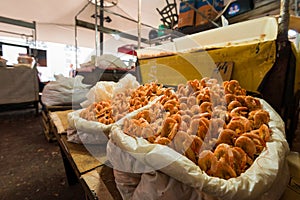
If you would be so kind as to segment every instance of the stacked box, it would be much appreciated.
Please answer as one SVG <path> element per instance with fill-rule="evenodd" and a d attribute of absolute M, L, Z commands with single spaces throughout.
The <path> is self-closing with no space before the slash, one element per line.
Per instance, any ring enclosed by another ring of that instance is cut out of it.
<path fill-rule="evenodd" d="M 213 21 L 222 10 L 224 4 L 223 0 L 196 0 L 195 7 L 196 8 L 198 12 L 202 13 L 203 14 L 196 13 L 195 27 L 196 26 L 204 25 L 206 24 L 211 20 Z"/>
<path fill-rule="evenodd" d="M 181 2 L 180 5 L 178 21 L 178 28 L 180 28 L 190 26 L 194 26 L 195 11 L 194 11 L 193 7 L 195 7 L 195 0 L 187 0 L 189 1 Z"/>

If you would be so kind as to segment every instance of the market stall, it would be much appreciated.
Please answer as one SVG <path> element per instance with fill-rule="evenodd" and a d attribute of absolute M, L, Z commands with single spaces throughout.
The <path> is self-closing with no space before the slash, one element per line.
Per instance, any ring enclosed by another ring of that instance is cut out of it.
<path fill-rule="evenodd" d="M 33 105 L 36 110 L 36 113 L 38 113 L 39 91 L 38 78 L 38 74 L 36 69 L 32 69 L 25 66 L 21 67 L 0 67 L 0 89 L 1 93 L 0 98 L 0 106 L 15 105 L 15 104 L 22 105 L 20 104 L 27 105 Z"/>
<path fill-rule="evenodd" d="M 264 98 L 264 93 L 260 94 L 258 89 L 267 73 L 273 67 L 276 62 L 276 53 L 277 23 L 275 18 L 264 18 L 230 26 L 226 28 L 204 32 L 176 40 L 174 45 L 168 44 L 139 51 L 140 55 L 140 64 L 143 83 L 146 85 L 154 78 L 160 83 L 167 85 L 176 87 L 188 80 L 200 79 L 206 76 L 221 78 L 227 77 L 227 80 L 238 80 L 242 87 L 252 94 L 254 94 Z M 254 189 L 249 190 L 242 185 L 251 183 L 245 183 L 241 177 L 240 184 L 234 183 L 236 179 L 232 179 L 228 182 L 224 182 L 218 179 L 210 178 L 206 179 L 199 174 L 193 164 L 183 164 L 185 157 L 181 158 L 179 155 L 175 155 L 159 145 L 149 145 L 142 140 L 137 138 L 133 140 L 130 138 L 131 132 L 124 134 L 125 130 L 122 123 L 112 127 L 110 134 L 111 142 L 109 148 L 112 148 L 109 158 L 113 165 L 117 175 L 116 179 L 124 199 L 131 195 L 137 199 L 141 194 L 138 188 L 149 188 L 157 186 L 162 181 L 167 181 L 168 185 L 173 179 L 182 182 L 173 184 L 174 188 L 183 183 L 189 187 L 196 188 L 191 191 L 203 191 L 202 196 L 215 196 L 229 199 L 237 195 L 241 198 L 247 199 L 260 196 L 270 196 L 273 198 L 277 198 L 283 193 L 276 190 L 269 191 L 270 187 L 283 188 L 275 179 L 279 174 L 284 175 L 280 179 L 287 180 L 283 172 L 286 170 L 283 163 L 288 152 L 288 147 L 285 138 L 283 123 L 276 120 L 278 116 L 273 119 L 274 121 L 273 139 L 279 136 L 278 145 L 275 144 L 274 149 L 278 156 L 266 158 L 273 161 L 273 165 L 277 166 L 274 172 L 268 173 L 268 167 L 267 160 L 258 159 L 264 164 L 264 171 L 261 176 L 268 176 L 268 179 L 260 178 L 258 166 L 252 168 L 254 173 L 248 176 L 258 178 L 254 181 L 262 186 L 260 190 L 256 190 L 256 184 L 253 185 Z M 130 193 L 124 193 L 129 190 L 123 185 L 125 180 L 132 178 L 130 175 L 119 179 L 120 176 L 124 176 L 123 172 L 143 173 L 143 174 L 137 182 L 137 189 Z M 233 31 L 245 33 L 244 37 L 234 38 L 231 40 L 222 41 L 221 36 L 218 42 L 218 35 L 228 35 L 227 39 Z M 146 193 L 154 198 L 160 195 L 160 199 L 172 194 L 172 190 L 165 190 L 165 194 Z M 203 49 L 192 49 L 187 45 L 190 41 L 199 45 L 202 42 Z M 216 72 L 211 64 L 215 62 L 223 64 Z M 246 27 L 253 27 L 257 27 L 258 32 L 245 31 Z M 160 175 L 160 171 L 172 178 L 167 180 Z M 241 185 L 236 190 L 228 189 L 235 185 Z M 229 73 L 231 69 L 231 76 L 226 76 L 225 67 Z M 209 38 L 213 38 L 214 43 L 209 44 Z M 151 173 L 154 169 L 159 174 L 153 175 Z M 157 168 L 157 160 L 161 162 L 161 166 Z M 234 62 L 230 68 L 226 63 Z M 129 166 L 121 160 L 128 160 Z M 217 189 L 217 185 L 222 185 L 221 189 Z M 269 111 L 272 116 L 276 111 Z M 150 179 L 154 181 L 152 185 L 148 180 Z M 287 184 L 287 182 L 282 181 L 281 184 Z M 174 46 L 182 49 L 174 49 Z M 281 124 L 281 128 L 275 127 Z M 210 184 L 216 181 L 216 185 Z M 133 128 L 128 128 L 131 130 L 137 130 Z M 160 161 L 166 159 L 165 163 Z M 220 71 L 224 72 L 222 75 Z"/>
<path fill-rule="evenodd" d="M 87 101 L 81 103 L 82 108 L 68 113 L 69 129 L 66 136 L 68 142 L 79 143 L 93 156 L 98 159 L 99 147 L 105 146 L 105 156 L 99 158 L 106 160 L 105 164 L 113 169 L 115 183 L 123 199 L 180 199 L 184 198 L 193 199 L 280 199 L 285 190 L 290 178 L 286 157 L 289 153 L 289 145 L 286 137 L 291 138 L 292 134 L 288 121 L 292 120 L 294 104 L 290 105 L 286 103 L 291 101 L 297 93 L 295 89 L 296 54 L 292 52 L 293 45 L 282 34 L 281 24 L 273 17 L 265 17 L 179 38 L 163 45 L 138 50 L 138 61 L 142 79 L 138 81 L 132 76 L 125 76 L 117 82 L 100 81 L 87 93 Z M 93 172 L 81 175 L 85 181 L 101 172 Z M 92 190 L 86 181 L 84 186 Z"/>
<path fill-rule="evenodd" d="M 152 83 L 136 87 L 118 87 L 125 83 L 100 83 L 94 94 L 101 94 L 96 101 L 89 106 L 68 114 L 69 127 L 76 128 L 78 136 L 75 140 L 69 132 L 67 136 L 69 142 L 79 142 L 98 160 L 97 154 L 101 147 L 106 146 L 107 157 L 113 168 L 117 186 L 124 200 L 132 197 L 138 199 L 144 196 L 151 198 L 165 198 L 174 197 L 175 189 L 184 189 L 180 193 L 182 198 L 192 195 L 194 197 L 231 199 L 237 196 L 242 199 L 249 199 L 258 197 L 276 199 L 281 196 L 289 177 L 285 158 L 289 150 L 284 133 L 284 125 L 278 114 L 263 100 L 259 101 L 253 97 L 246 96 L 256 103 L 247 105 L 252 110 L 252 114 L 258 112 L 262 114 L 262 121 L 268 125 L 260 123 L 254 127 L 260 127 L 258 131 L 254 129 L 248 134 L 238 136 L 243 138 L 249 135 L 255 136 L 256 146 L 250 159 L 255 159 L 254 163 L 244 160 L 252 166 L 244 172 L 232 172 L 229 178 L 227 172 L 222 175 L 212 174 L 194 163 L 199 158 L 192 155 L 197 152 L 194 148 L 203 148 L 214 149 L 215 139 L 220 137 L 214 131 L 219 130 L 217 123 L 222 123 L 222 118 L 210 118 L 210 113 L 200 111 L 199 116 L 203 124 L 199 126 L 203 133 L 198 141 L 203 141 L 202 145 L 197 143 L 190 150 L 178 148 L 189 144 L 185 138 L 196 139 L 199 134 L 189 134 L 193 129 L 193 124 L 197 126 L 197 118 L 191 118 L 191 129 L 179 132 L 172 127 L 180 126 L 179 130 L 184 130 L 184 126 L 179 121 L 173 120 L 170 125 L 163 126 L 159 136 L 151 134 L 152 126 L 155 131 L 157 125 L 161 124 L 156 120 L 163 120 L 167 116 L 166 121 L 162 121 L 163 124 L 173 119 L 168 117 L 180 115 L 176 109 L 169 107 L 170 102 L 176 101 L 175 95 L 184 95 L 179 98 L 185 98 L 186 92 L 190 91 L 191 87 L 198 87 L 197 81 L 191 81 L 176 92 L 170 92 L 171 90 Z M 132 88 L 131 100 L 137 103 L 130 103 L 129 112 L 123 117 L 123 104 L 117 99 L 113 99 L 118 103 L 114 104 L 118 115 L 114 115 L 109 111 L 111 107 L 108 100 L 112 98 L 114 93 L 118 90 L 116 98 L 122 97 L 122 92 L 128 89 Z M 208 84 L 200 92 L 199 96 L 207 89 L 212 88 L 217 89 L 219 85 L 213 85 L 216 79 L 202 79 L 201 84 Z M 245 98 L 245 90 L 235 86 L 234 92 L 240 99 Z M 147 92 L 146 100 L 140 102 L 138 94 Z M 210 130 L 205 131 L 205 120 L 208 116 Z M 211 115 L 221 116 L 222 110 L 214 110 Z M 231 92 L 231 84 L 236 85 L 235 81 L 228 83 L 227 92 Z M 239 128 L 235 130 L 237 134 L 252 128 L 248 127 L 243 130 Z M 182 106 L 181 112 L 195 112 L 195 107 L 185 111 Z M 203 96 L 203 103 L 199 105 L 204 109 L 207 97 Z M 262 137 L 255 134 L 255 131 L 261 132 L 267 135 Z M 174 133 L 175 150 L 170 140 Z M 239 117 L 245 123 L 252 118 Z M 192 101 L 193 95 L 187 97 L 187 102 Z M 165 109 L 158 111 L 160 102 Z M 213 99 L 220 103 L 223 99 Z M 165 192 L 153 192 L 161 189 Z M 217 124 L 211 125 L 215 119 Z M 163 129 L 165 133 L 168 137 L 163 136 Z M 147 104 L 147 99 L 153 98 Z M 145 106 L 140 107 L 138 102 Z M 124 81 L 131 84 L 132 81 Z M 227 127 L 233 126 L 228 123 Z M 104 109 L 106 114 L 102 115 Z M 240 145 L 236 144 L 235 149 Z M 182 120 L 186 123 L 182 115 Z M 121 119 L 113 122 L 117 118 Z M 196 120 L 196 124 L 192 121 Z"/>
<path fill-rule="evenodd" d="M 63 130 L 56 134 L 62 153 L 66 169 L 67 177 L 70 178 L 69 183 L 76 181 L 78 177 L 86 192 L 89 198 L 109 198 L 117 194 L 111 189 L 117 187 L 110 185 L 106 182 L 116 181 L 117 186 L 124 200 L 134 194 L 134 198 L 142 198 L 139 195 L 151 197 L 158 195 L 162 198 L 169 198 L 183 188 L 182 197 L 189 194 L 195 197 L 199 195 L 199 189 L 190 186 L 190 184 L 200 184 L 202 179 L 207 175 L 196 171 L 198 171 L 189 160 L 184 157 L 177 155 L 172 160 L 173 153 L 168 150 L 169 147 L 155 144 L 152 149 L 151 144 L 144 143 L 142 138 L 138 138 L 134 139 L 130 136 L 123 133 L 119 128 L 118 123 L 112 126 L 107 126 L 99 124 L 96 133 L 95 123 L 84 119 L 75 119 L 76 115 L 71 112 L 52 112 L 51 117 L 57 130 Z M 268 144 L 268 151 L 264 150 L 260 158 L 247 173 L 250 176 L 243 177 L 248 179 L 250 185 L 254 184 L 254 190 L 248 190 L 246 185 L 240 186 L 238 191 L 229 189 L 234 186 L 233 182 L 239 179 L 228 181 L 228 191 L 224 193 L 224 198 L 229 195 L 239 195 L 252 197 L 262 194 L 259 192 L 268 190 L 266 186 L 273 182 L 273 178 L 275 178 L 274 183 L 271 190 L 264 195 L 271 199 L 275 199 L 279 197 L 286 188 L 278 185 L 286 183 L 288 176 L 284 162 L 288 147 L 285 140 L 283 123 L 280 118 L 272 108 L 262 101 L 264 107 L 271 115 L 271 121 L 269 124 L 273 132 L 272 139 Z M 114 166 L 114 175 L 111 174 L 111 165 L 107 163 L 107 158 L 103 153 L 107 140 L 95 140 L 92 134 L 103 134 L 101 129 L 105 132 L 104 128 L 111 129 L 110 140 L 107 151 L 109 160 Z M 77 127 L 89 134 L 79 136 L 79 142 L 83 140 L 83 144 L 71 144 L 70 138 L 68 133 L 67 127 L 74 127 L 74 122 L 78 123 Z M 202 192 L 203 198 L 209 198 L 203 192 L 213 190 L 215 194 L 218 186 L 225 184 L 221 179 L 216 179 L 216 185 L 213 183 L 204 183 Z M 151 168 L 159 163 L 165 168 L 153 173 Z M 252 179 L 262 181 L 264 187 L 260 184 L 258 189 Z M 285 172 L 276 178 L 273 176 L 280 172 Z M 263 164 L 263 168 L 259 172 L 255 171 Z M 189 165 L 191 172 L 184 171 Z M 70 123 L 65 123 L 67 114 Z M 136 170 L 147 170 L 145 171 L 139 171 L 135 175 Z M 167 176 L 158 171 L 166 172 Z M 114 196 L 113 199 L 119 199 L 120 197 Z M 155 192 L 160 190 L 164 191 L 163 193 Z M 111 177 L 107 179 L 106 178 L 109 173 Z M 142 109 L 133 112 L 136 114 Z M 273 190 L 277 187 L 282 189 Z M 182 166 L 186 167 L 181 171 Z M 92 139 L 88 141 L 88 136 Z M 126 169 L 125 174 L 124 171 L 118 171 Z M 117 148 L 114 144 L 118 144 Z M 276 179 L 280 179 L 279 183 Z M 244 184 L 245 179 L 241 184 Z M 185 183 L 183 186 L 181 182 Z M 216 193 L 220 195 L 223 193 Z"/>
<path fill-rule="evenodd" d="M 167 85 L 176 85 L 190 79 L 221 74 L 223 80 L 237 79 L 242 86 L 250 93 L 254 94 L 261 97 L 269 102 L 275 110 L 279 113 L 286 123 L 286 132 L 289 143 L 291 143 L 295 130 L 295 126 L 291 127 L 289 123 L 296 124 L 295 113 L 298 103 L 296 96 L 298 90 L 296 84 L 298 85 L 296 69 L 296 61 L 295 57 L 298 53 L 294 52 L 295 47 L 292 42 L 278 38 L 279 27 L 276 18 L 272 17 L 265 17 L 234 24 L 227 27 L 206 31 L 184 37 L 176 40 L 177 44 L 173 45 L 168 44 L 139 51 L 140 57 L 139 61 L 140 65 L 143 83 L 153 79 L 153 74 L 161 82 Z M 214 71 L 214 64 L 217 64 L 218 70 Z M 165 78 L 164 74 L 172 75 Z M 234 32 L 240 34 L 231 34 Z"/>

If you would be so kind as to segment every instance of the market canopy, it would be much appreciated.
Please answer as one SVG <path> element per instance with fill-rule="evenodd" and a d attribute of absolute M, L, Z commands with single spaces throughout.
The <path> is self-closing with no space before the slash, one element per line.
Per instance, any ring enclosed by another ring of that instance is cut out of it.
<path fill-rule="evenodd" d="M 30 22 L 36 22 L 37 36 L 37 41 L 44 41 L 61 43 L 74 45 L 75 37 L 74 31 L 75 27 L 75 17 L 77 14 L 80 20 L 95 24 L 95 18 L 91 16 L 95 14 L 95 7 L 92 3 L 88 4 L 88 0 L 66 0 L 62 1 L 58 0 L 42 0 L 44 1 L 29 0 L 25 1 L 11 0 L 9 1 L 1 1 L 0 6 L 1 16 L 8 18 Z M 109 28 L 123 32 L 128 32 L 137 35 L 138 5 L 139 0 L 130 0 L 130 2 L 122 0 L 115 0 L 116 4 L 115 6 L 105 7 L 104 16 L 106 20 L 104 20 L 104 26 Z M 141 21 L 148 26 L 142 26 L 142 28 L 151 27 L 158 28 L 159 24 L 163 24 L 160 20 L 161 17 L 156 9 L 156 8 L 161 9 L 167 5 L 166 1 L 160 0 L 153 0 L 149 1 L 141 1 Z M 78 28 L 78 35 L 79 45 L 81 46 L 94 48 L 95 40 L 95 32 L 84 28 Z M 0 23 L 0 30 L 5 30 L 6 32 L 0 32 L 0 35 L 11 36 L 7 31 L 23 34 L 22 37 L 27 37 L 28 35 L 32 35 L 32 30 L 20 27 Z M 112 36 L 106 33 L 104 39 L 110 39 Z M 148 32 L 143 34 L 148 37 Z"/>

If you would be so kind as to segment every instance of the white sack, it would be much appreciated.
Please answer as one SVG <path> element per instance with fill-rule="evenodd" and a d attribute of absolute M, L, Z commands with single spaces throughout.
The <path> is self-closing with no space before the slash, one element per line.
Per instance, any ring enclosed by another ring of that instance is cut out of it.
<path fill-rule="evenodd" d="M 267 142 L 267 146 L 247 171 L 238 177 L 227 180 L 209 176 L 205 173 L 196 165 L 186 157 L 163 145 L 151 144 L 144 139 L 140 138 L 134 138 L 124 134 L 119 126 L 114 125 L 110 133 L 110 138 L 112 142 L 121 149 L 123 153 L 117 154 L 110 154 L 108 148 L 108 158 L 114 167 L 117 166 L 117 170 L 122 170 L 125 172 L 134 172 L 128 163 L 135 167 L 138 167 L 138 174 L 142 168 L 148 169 L 144 172 L 148 174 L 151 170 L 156 171 L 160 171 L 175 179 L 180 183 L 194 188 L 198 192 L 204 192 L 207 197 L 211 196 L 215 199 L 220 199 L 224 200 L 229 199 L 262 199 L 279 199 L 287 185 L 289 175 L 286 161 L 286 157 L 289 151 L 289 147 L 285 137 L 284 123 L 280 117 L 265 101 L 261 100 L 264 109 L 270 113 L 271 121 L 268 123 L 272 132 L 272 140 Z M 121 157 L 127 152 L 134 158 L 133 161 L 125 160 L 121 158 L 114 160 L 114 156 Z M 144 184 L 144 190 L 147 189 L 147 182 L 140 182 Z M 152 194 L 153 199 L 157 194 Z M 172 191 L 178 193 L 183 191 Z M 146 165 L 146 167 L 141 167 L 141 165 Z"/>
<path fill-rule="evenodd" d="M 108 134 L 112 126 L 111 124 L 109 125 L 103 124 L 96 121 L 89 121 L 84 119 L 80 117 L 80 114 L 83 109 L 80 109 L 75 111 L 68 113 L 68 118 L 69 128 L 72 129 L 76 130 L 76 132 L 71 134 L 69 134 L 68 141 L 71 142 L 78 143 L 78 138 L 80 139 L 81 143 L 86 144 L 106 144 L 108 140 Z"/>
<path fill-rule="evenodd" d="M 55 75 L 55 81 L 52 81 L 45 85 L 45 86 L 42 92 L 42 96 L 41 99 L 43 103 L 44 104 L 48 106 L 63 105 L 72 105 L 72 102 L 76 104 L 81 102 L 85 100 L 86 98 L 86 94 L 89 90 L 90 86 L 82 83 L 83 77 L 81 76 L 77 76 L 74 78 L 65 77 L 62 75 Z"/>
<path fill-rule="evenodd" d="M 80 117 L 80 113 L 81 113 L 83 109 L 74 111 L 68 114 L 69 127 L 77 132 L 70 134 L 68 138 L 70 142 L 78 143 L 78 136 L 83 144 L 103 144 L 107 143 L 108 139 L 108 134 L 113 124 L 106 125 L 96 121 L 89 121 Z M 81 107 L 86 107 L 95 102 L 106 100 L 112 100 L 113 95 L 121 92 L 125 92 L 125 90 L 132 89 L 136 89 L 139 85 L 134 76 L 128 73 L 126 76 L 119 80 L 119 82 L 100 81 L 93 87 L 90 90 L 86 95 L 87 99 L 86 101 L 81 103 Z M 134 115 L 141 110 L 139 110 L 131 113 L 134 113 L 128 116 Z"/>
<path fill-rule="evenodd" d="M 86 95 L 87 100 L 81 103 L 81 107 L 85 108 L 95 102 L 99 102 L 101 101 L 108 100 L 112 99 L 113 92 L 114 86 L 115 88 L 116 83 L 112 81 L 99 81 L 101 82 L 97 82 L 89 91 Z"/>
<path fill-rule="evenodd" d="M 118 83 L 111 81 L 103 81 L 97 82 L 95 86 L 94 85 L 86 95 L 87 100 L 81 103 L 81 105 L 84 109 L 90 105 L 95 102 L 99 102 L 105 100 L 111 100 L 115 94 L 122 92 L 123 92 L 128 89 L 136 89 L 139 85 L 139 83 L 137 82 L 135 77 L 131 74 L 128 74 L 121 79 L 117 82 Z"/>

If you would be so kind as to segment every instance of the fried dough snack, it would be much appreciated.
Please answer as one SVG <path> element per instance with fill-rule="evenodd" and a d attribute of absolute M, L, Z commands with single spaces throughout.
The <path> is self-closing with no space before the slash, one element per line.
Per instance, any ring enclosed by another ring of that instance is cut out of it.
<path fill-rule="evenodd" d="M 176 93 L 170 89 L 166 89 L 162 92 L 161 86 L 156 86 L 151 89 L 147 89 L 151 84 L 143 86 L 143 94 L 148 94 L 148 98 L 141 98 L 140 93 L 131 95 L 132 98 L 137 98 L 138 105 L 143 105 L 154 97 L 152 94 L 162 95 L 162 98 L 148 109 L 141 112 L 132 119 L 126 119 L 123 126 L 124 133 L 134 137 L 142 137 L 146 139 L 151 143 L 166 145 L 190 159 L 209 175 L 225 179 L 236 177 L 247 170 L 263 150 L 266 146 L 266 142 L 271 141 L 271 134 L 268 124 L 270 117 L 268 112 L 262 109 L 262 106 L 257 98 L 246 95 L 246 90 L 242 88 L 237 80 L 226 81 L 220 84 L 214 79 L 204 78 L 200 80 L 187 81 L 187 83 L 178 85 Z M 129 104 L 134 107 L 136 103 Z"/>
<path fill-rule="evenodd" d="M 146 105 L 157 97 L 163 95 L 171 97 L 174 94 L 168 89 L 162 87 L 164 86 L 153 82 L 152 83 L 148 83 L 139 87 L 135 90 L 128 89 L 123 92 L 114 95 L 112 101 L 106 101 L 96 102 L 85 109 L 80 113 L 80 117 L 81 117 L 87 120 L 93 121 L 97 121 L 104 124 L 111 124 L 118 120 L 122 118 L 128 113 L 138 109 Z M 165 102 L 165 109 L 170 110 L 168 111 L 174 112 L 174 106 L 178 106 L 173 101 Z"/>
<path fill-rule="evenodd" d="M 100 102 L 91 104 L 90 106 L 85 109 L 80 113 L 80 117 L 91 121 L 97 121 L 99 122 L 107 125 L 113 123 L 114 121 L 112 117 L 112 111 L 111 102 L 109 101 L 102 101 Z"/>
<path fill-rule="evenodd" d="M 134 110 L 136 110 L 146 105 L 156 97 L 163 95 L 166 90 L 166 88 L 163 88 L 163 85 L 160 85 L 154 82 L 150 82 L 152 83 L 147 83 L 138 87 L 137 89 L 132 92 L 130 100 L 130 105 L 129 112 L 131 112 Z"/>

